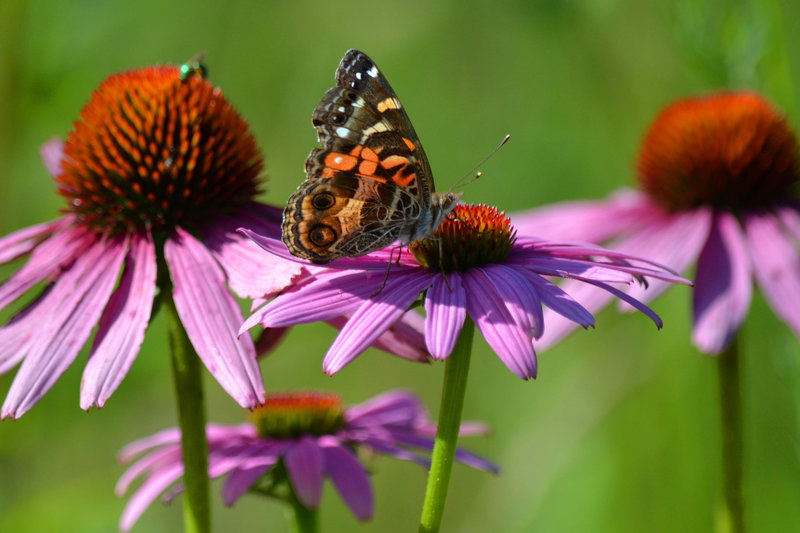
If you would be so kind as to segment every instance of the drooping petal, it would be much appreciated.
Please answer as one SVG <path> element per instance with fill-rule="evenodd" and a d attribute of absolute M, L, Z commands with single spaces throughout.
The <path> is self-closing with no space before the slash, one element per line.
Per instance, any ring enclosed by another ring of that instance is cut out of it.
<path fill-rule="evenodd" d="M 122 277 L 101 318 L 91 353 L 83 374 L 80 404 L 82 409 L 88 409 L 93 405 L 102 406 L 123 380 L 137 355 L 144 338 L 146 328 L 148 324 L 155 290 L 157 268 L 154 245 L 148 233 L 142 236 L 133 236 Z"/>
<path fill-rule="evenodd" d="M 148 453 L 139 459 L 128 468 L 119 479 L 115 487 L 115 493 L 121 497 L 127 492 L 130 486 L 138 477 L 161 469 L 182 461 L 182 455 L 180 443 L 180 434 L 178 431 L 178 438 L 174 441 L 166 441 L 164 445 L 159 447 L 155 447 L 151 453 Z M 158 437 L 169 429 L 162 432 L 151 437 Z M 127 457 L 132 457 L 132 453 L 124 454 Z M 121 451 L 120 456 L 124 456 Z"/>
<path fill-rule="evenodd" d="M 255 216 L 246 216 L 258 206 L 260 213 L 269 207 L 251 202 L 241 208 L 241 216 L 218 216 L 203 232 L 205 236 L 203 242 L 211 251 L 225 271 L 228 285 L 239 297 L 254 298 L 278 292 L 291 284 L 292 280 L 301 273 L 302 267 L 299 263 L 283 259 L 273 254 L 267 253 L 248 237 L 236 232 L 237 228 L 247 223 L 256 223 Z M 266 231 L 280 236 L 280 211 L 272 207 L 277 213 L 277 221 L 272 217 L 259 225 L 259 229 L 262 234 Z"/>
<path fill-rule="evenodd" d="M 534 341 L 535 350 L 540 353 L 556 344 L 580 326 L 585 329 L 596 326 L 592 313 L 600 310 L 611 302 L 613 298 L 612 294 L 597 287 L 577 280 L 565 280 L 560 288 L 548 282 L 549 286 L 544 285 L 539 288 L 550 289 L 547 293 L 540 292 L 543 301 L 547 307 L 544 311 L 544 318 L 545 330 L 542 336 Z M 553 286 L 557 288 L 559 292 L 552 290 Z M 545 294 L 554 298 L 548 300 Z"/>
<path fill-rule="evenodd" d="M 127 238 L 98 242 L 76 261 L 68 271 L 62 273 L 52 290 L 46 295 L 47 306 L 53 306 L 47 322 L 29 325 L 36 328 L 38 333 L 13 382 L 0 413 L 1 418 L 11 417 L 17 418 L 26 412 L 52 387 L 75 358 L 89 336 L 109 298 L 127 250 Z"/>
<path fill-rule="evenodd" d="M 221 386 L 243 407 L 250 408 L 264 401 L 264 388 L 251 337 L 247 334 L 237 338 L 237 331 L 243 320 L 239 306 L 226 288 L 222 270 L 208 250 L 197 240 L 181 228 L 177 228 L 175 236 L 167 239 L 164 248 L 165 257 L 174 286 L 173 295 L 177 311 L 192 343 L 202 361 Z"/>
<path fill-rule="evenodd" d="M 488 460 L 461 448 L 457 448 L 455 456 L 456 460 L 470 467 L 496 474 L 500 471 L 499 466 Z M 403 431 L 393 431 L 392 434 L 397 441 L 407 446 L 412 446 L 427 451 L 432 451 L 434 446 L 434 442 L 433 438 L 421 436 L 413 432 Z M 463 435 L 464 431 L 459 431 L 459 435 Z"/>
<path fill-rule="evenodd" d="M 262 464 L 246 468 L 238 468 L 232 471 L 227 477 L 223 486 L 222 493 L 223 502 L 230 507 L 243 495 L 280 459 L 276 455 L 271 463 L 266 461 Z"/>
<path fill-rule="evenodd" d="M 484 271 L 487 275 L 487 279 L 491 282 L 501 299 L 506 303 L 506 307 L 513 316 L 515 321 L 529 331 L 532 337 L 539 337 L 544 330 L 542 304 L 536 291 L 527 280 L 525 276 L 516 269 L 500 264 L 485 266 Z"/>
<path fill-rule="evenodd" d="M 461 274 L 454 272 L 447 275 L 447 282 L 437 276 L 433 281 L 432 286 L 428 289 L 425 299 L 426 320 L 425 325 L 425 337 L 427 349 L 435 360 L 443 360 L 452 352 L 462 328 L 466 317 L 466 293 L 462 285 Z"/>
<path fill-rule="evenodd" d="M 638 229 L 629 238 L 614 245 L 615 249 L 636 254 L 665 265 L 678 272 L 682 272 L 696 261 L 707 239 L 713 214 L 709 208 L 699 208 L 695 210 L 668 215 Z M 632 297 L 645 303 L 651 301 L 672 285 L 668 281 L 650 277 L 647 284 L 637 283 L 625 291 Z M 621 310 L 631 310 L 623 301 L 618 304 Z"/>
<path fill-rule="evenodd" d="M 584 304 L 584 300 L 580 298 L 580 303 L 572 296 L 575 292 L 573 288 L 583 287 L 587 284 L 571 280 L 565 280 L 563 287 L 569 287 L 569 292 L 557 286 L 551 282 L 533 273 L 529 273 L 525 278 L 534 286 L 541 301 L 548 308 L 569 320 L 585 328 L 594 327 L 595 322 L 593 315 L 589 312 Z M 547 335 L 552 323 L 545 318 L 545 335 Z"/>
<path fill-rule="evenodd" d="M 363 303 L 341 331 L 325 356 L 322 369 L 329 375 L 336 373 L 361 353 L 403 315 L 422 290 L 426 289 L 432 281 L 430 274 L 426 272 L 414 272 L 391 278 L 381 292 Z"/>
<path fill-rule="evenodd" d="M 319 438 L 319 444 L 324 453 L 326 470 L 329 477 L 343 500 L 358 520 L 365 521 L 372 517 L 374 510 L 374 504 L 372 490 L 368 474 L 351 450 L 339 443 L 337 439 L 329 436 Z"/>
<path fill-rule="evenodd" d="M 348 427 L 365 427 L 396 425 L 408 427 L 414 426 L 420 419 L 427 420 L 424 406 L 418 397 L 414 394 L 404 390 L 393 390 L 377 396 L 365 402 L 347 408 L 344 415 Z"/>
<path fill-rule="evenodd" d="M 428 352 L 425 346 L 424 319 L 417 311 L 412 310 L 406 312 L 401 318 L 375 340 L 373 347 L 412 361 L 421 362 L 428 362 Z M 328 319 L 327 323 L 338 329 L 342 329 L 353 314 Z"/>
<path fill-rule="evenodd" d="M 0 310 L 39 282 L 53 277 L 84 254 L 89 248 L 97 243 L 99 239 L 97 235 L 81 227 L 65 225 L 36 247 L 33 251 L 27 263 L 0 286 Z"/>
<path fill-rule="evenodd" d="M 467 292 L 467 310 L 486 341 L 509 369 L 522 379 L 530 379 L 536 376 L 537 363 L 531 336 L 521 325 L 516 322 L 503 301 L 487 278 L 487 274 L 483 268 L 474 268 L 463 277 Z"/>
<path fill-rule="evenodd" d="M 625 232 L 628 228 L 653 216 L 654 206 L 643 193 L 626 189 L 618 191 L 607 200 L 565 202 L 510 215 L 513 224 L 519 235 L 527 235 L 550 239 L 558 239 L 593 242 L 600 242 Z"/>
<path fill-rule="evenodd" d="M 134 441 L 128 444 L 118 453 L 117 458 L 119 462 L 126 463 L 131 461 L 135 457 L 152 449 L 160 447 L 169 444 L 175 444 L 180 443 L 181 435 L 179 428 L 168 428 L 150 436 Z"/>
<path fill-rule="evenodd" d="M 159 469 L 143 483 L 130 499 L 125 507 L 120 520 L 119 525 L 120 530 L 125 531 L 129 531 L 141 515 L 152 502 L 163 492 L 183 475 L 183 462 L 179 461 L 168 467 Z"/>
<path fill-rule="evenodd" d="M 752 289 L 751 282 L 751 267 L 744 235 L 734 215 L 724 212 L 718 212 L 715 217 L 708 239 L 698 261 L 694 298 L 694 322 L 693 341 L 700 351 L 715 354 L 725 349 L 734 337 L 746 315 L 749 308 Z"/>
<path fill-rule="evenodd" d="M 309 509 L 316 509 L 319 505 L 321 498 L 326 465 L 322 450 L 318 446 L 316 437 L 305 436 L 288 447 L 284 455 L 284 461 L 295 492 L 302 503 Z"/>
<path fill-rule="evenodd" d="M 745 217 L 745 229 L 747 240 L 751 253 L 754 274 L 760 288 L 776 314 L 789 325 L 796 335 L 800 336 L 800 274 L 800 257 L 797 248 L 788 235 L 784 234 L 782 227 L 772 214 L 756 214 Z"/>
<path fill-rule="evenodd" d="M 69 224 L 69 217 L 65 217 L 60 219 L 24 228 L 15 232 L 0 238 L 0 265 L 14 260 L 28 253 L 41 243 L 42 241 Z"/>
<path fill-rule="evenodd" d="M 326 273 L 324 277 L 307 282 L 296 289 L 277 296 L 248 318 L 240 328 L 242 333 L 259 323 L 266 327 L 281 327 L 332 319 L 353 312 L 370 296 L 379 290 L 384 279 L 383 275 L 376 273 L 342 271 Z"/>

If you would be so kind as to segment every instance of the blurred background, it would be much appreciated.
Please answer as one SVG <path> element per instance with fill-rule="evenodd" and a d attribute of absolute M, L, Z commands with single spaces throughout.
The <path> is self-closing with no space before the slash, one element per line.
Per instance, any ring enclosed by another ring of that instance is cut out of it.
<path fill-rule="evenodd" d="M 509 133 L 512 140 L 483 167 L 484 177 L 466 188 L 464 199 L 515 211 L 563 200 L 604 197 L 616 188 L 633 184 L 633 164 L 643 133 L 660 108 L 675 98 L 727 87 L 760 89 L 799 124 L 796 83 L 800 65 L 800 4 L 788 1 L 738 2 L 706 1 L 655 2 L 630 0 L 469 2 L 379 1 L 219 2 L 4 0 L 0 5 L 0 234 L 57 217 L 63 205 L 38 157 L 39 145 L 53 136 L 65 137 L 94 88 L 111 73 L 158 63 L 179 64 L 204 50 L 211 79 L 248 121 L 266 157 L 268 182 L 264 200 L 280 206 L 304 178 L 303 163 L 316 138 L 309 119 L 345 50 L 356 46 L 373 57 L 399 94 L 427 151 L 440 190 L 446 190 Z M 538 379 L 526 383 L 511 375 L 481 339 L 477 339 L 464 416 L 491 423 L 491 437 L 463 440 L 463 444 L 497 461 L 504 469 L 497 478 L 456 465 L 443 530 L 465 532 L 709 532 L 720 480 L 716 362 L 690 347 L 690 289 L 677 286 L 653 304 L 667 325 L 659 332 L 643 315 L 619 316 L 613 308 L 597 316 L 597 330 L 580 331 L 540 357 Z M 114 457 L 125 443 L 177 424 L 163 316 L 152 323 L 142 350 L 125 381 L 102 410 L 80 411 L 79 386 L 87 350 L 37 406 L 19 420 L 0 422 L 0 532 L 114 532 L 125 501 L 114 496 L 114 485 L 123 470 Z M 747 521 L 751 532 L 800 531 L 800 346 L 757 295 L 742 335 Z M 392 387 L 412 388 L 436 413 L 444 364 L 419 365 L 371 350 L 331 379 L 321 372 L 321 360 L 336 331 L 323 325 L 297 327 L 261 367 L 268 390 L 321 388 L 339 392 L 348 403 L 357 403 Z M 376 510 L 373 522 L 358 525 L 328 483 L 321 511 L 323 531 L 416 531 L 427 473 L 417 466 L 381 457 L 373 463 Z M 232 509 L 220 504 L 220 483 L 212 483 L 213 521 L 219 531 L 290 531 L 288 518 L 280 504 L 247 495 Z M 208 419 L 220 423 L 239 423 L 245 414 L 212 379 L 206 379 Z M 152 506 L 133 531 L 170 532 L 181 529 L 180 502 Z M 15 374 L 0 375 L 0 395 L 5 396 Z M 0 268 L 2 279 L 20 265 Z"/>

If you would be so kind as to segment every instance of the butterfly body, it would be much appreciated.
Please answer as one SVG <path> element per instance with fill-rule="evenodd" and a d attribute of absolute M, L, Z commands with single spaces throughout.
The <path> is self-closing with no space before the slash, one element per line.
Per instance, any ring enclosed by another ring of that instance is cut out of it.
<path fill-rule="evenodd" d="M 435 192 L 429 163 L 411 123 L 394 91 L 369 57 L 357 50 L 350 50 L 344 56 L 336 72 L 336 86 L 328 90 L 314 111 L 312 123 L 317 130 L 322 147 L 313 149 L 307 159 L 305 167 L 307 178 L 290 198 L 283 214 L 283 240 L 292 254 L 316 263 L 325 263 L 341 257 L 357 257 L 385 247 L 396 241 L 406 244 L 427 236 L 436 229 L 457 204 L 460 194 Z"/>

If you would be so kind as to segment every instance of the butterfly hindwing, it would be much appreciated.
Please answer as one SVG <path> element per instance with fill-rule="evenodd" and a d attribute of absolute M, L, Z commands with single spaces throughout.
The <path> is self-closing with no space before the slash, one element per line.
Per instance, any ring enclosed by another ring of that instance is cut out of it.
<path fill-rule="evenodd" d="M 307 179 L 290 198 L 284 211 L 283 239 L 292 254 L 317 263 L 323 263 L 342 257 L 356 257 L 384 247 L 397 240 L 406 244 L 431 232 L 453 207 L 457 198 L 448 192 L 443 195 L 433 193 L 433 182 L 427 158 L 405 110 L 386 79 L 371 59 L 359 50 L 349 50 L 342 59 L 336 72 L 336 86 L 328 90 L 314 110 L 312 121 L 322 146 L 311 151 L 305 165 Z"/>

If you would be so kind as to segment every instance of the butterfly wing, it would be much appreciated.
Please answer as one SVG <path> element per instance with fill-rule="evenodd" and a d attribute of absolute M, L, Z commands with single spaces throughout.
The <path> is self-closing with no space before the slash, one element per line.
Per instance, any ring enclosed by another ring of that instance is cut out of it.
<path fill-rule="evenodd" d="M 416 224 L 420 217 L 430 212 L 433 186 L 429 164 L 418 138 L 404 109 L 388 82 L 371 59 L 362 52 L 350 49 L 344 56 L 336 72 L 337 85 L 326 92 L 313 114 L 312 123 L 317 130 L 322 147 L 313 149 L 306 161 L 307 179 L 291 197 L 284 212 L 284 241 L 293 254 L 321 263 L 345 256 L 358 256 L 383 247 L 398 239 L 407 241 L 409 236 L 416 234 Z"/>

